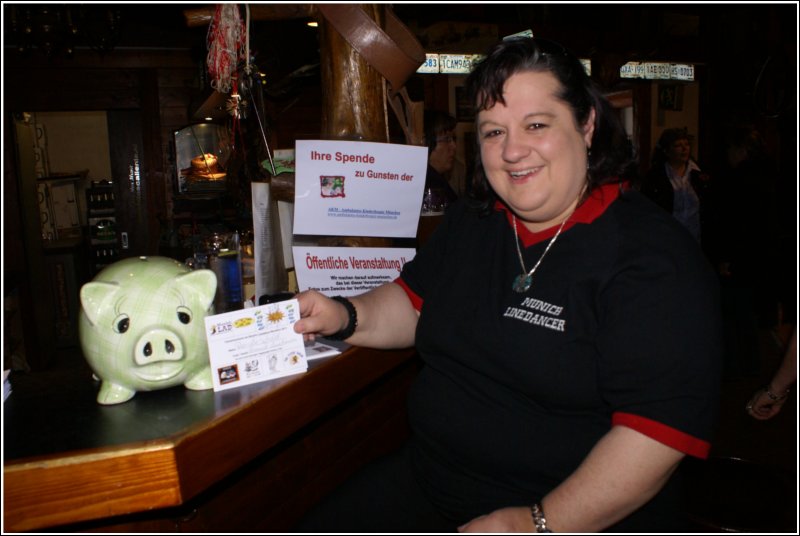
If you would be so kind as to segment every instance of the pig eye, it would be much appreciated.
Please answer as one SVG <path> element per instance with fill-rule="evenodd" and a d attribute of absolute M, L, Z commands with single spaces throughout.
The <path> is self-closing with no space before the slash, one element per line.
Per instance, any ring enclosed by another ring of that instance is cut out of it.
<path fill-rule="evenodd" d="M 180 322 L 184 324 L 189 324 L 191 321 L 191 313 L 189 309 L 185 307 L 179 307 L 177 310 L 177 315 Z"/>
<path fill-rule="evenodd" d="M 130 322 L 128 316 L 125 314 L 121 314 L 114 320 L 113 325 L 113 329 L 118 333 L 125 333 L 129 328 L 129 324 Z"/>

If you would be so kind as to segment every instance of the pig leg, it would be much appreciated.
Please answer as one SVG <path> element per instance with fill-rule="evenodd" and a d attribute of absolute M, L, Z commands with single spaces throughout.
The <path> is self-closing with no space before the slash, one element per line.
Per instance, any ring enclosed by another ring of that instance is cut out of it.
<path fill-rule="evenodd" d="M 184 386 L 188 389 L 193 390 L 205 390 L 213 387 L 213 383 L 210 365 L 207 365 L 184 382 Z"/>
<path fill-rule="evenodd" d="M 107 381 L 103 381 L 100 388 L 97 398 L 97 402 L 100 404 L 109 405 L 122 403 L 128 401 L 135 395 L 136 391 L 127 388 Z"/>

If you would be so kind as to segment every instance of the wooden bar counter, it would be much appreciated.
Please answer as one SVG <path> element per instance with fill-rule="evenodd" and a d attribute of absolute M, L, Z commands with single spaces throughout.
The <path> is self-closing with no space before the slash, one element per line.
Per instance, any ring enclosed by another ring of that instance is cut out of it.
<path fill-rule="evenodd" d="M 413 349 L 388 351 L 349 347 L 339 356 L 312 360 L 306 373 L 219 392 L 186 390 L 182 386 L 158 391 L 137 393 L 133 399 L 120 405 L 103 406 L 94 401 L 99 386 L 85 365 L 42 373 L 12 375 L 12 393 L 4 405 L 4 531 L 62 530 L 67 531 L 182 532 L 277 532 L 289 530 L 306 510 L 366 462 L 397 447 L 408 435 L 405 408 L 406 393 L 420 365 Z"/>

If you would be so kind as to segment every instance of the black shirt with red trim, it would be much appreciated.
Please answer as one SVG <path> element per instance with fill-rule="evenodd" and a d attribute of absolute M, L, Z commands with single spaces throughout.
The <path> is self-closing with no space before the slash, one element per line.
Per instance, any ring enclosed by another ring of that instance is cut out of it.
<path fill-rule="evenodd" d="M 719 395 L 721 344 L 717 280 L 698 245 L 676 221 L 636 191 L 624 191 L 616 184 L 598 187 L 574 213 L 533 276 L 532 288 L 521 294 L 512 289 L 513 280 L 521 272 L 509 210 L 499 203 L 489 216 L 480 216 L 461 201 L 452 206 L 426 246 L 407 264 L 398 280 L 420 312 L 415 345 L 425 364 L 409 396 L 409 414 L 412 426 L 416 475 L 435 503 L 454 518 L 469 518 L 506 506 L 532 504 L 572 473 L 602 436 L 614 425 L 625 425 L 687 454 L 703 458 L 708 454 Z M 534 233 L 517 224 L 527 272 L 537 262 L 557 228 Z M 661 511 L 658 497 L 632 517 L 652 529 Z M 613 530 L 627 530 L 624 522 Z"/>

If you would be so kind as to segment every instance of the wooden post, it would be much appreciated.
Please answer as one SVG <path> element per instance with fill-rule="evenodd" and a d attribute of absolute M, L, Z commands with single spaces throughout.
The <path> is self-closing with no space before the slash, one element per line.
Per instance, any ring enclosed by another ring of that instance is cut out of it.
<path fill-rule="evenodd" d="M 324 139 L 388 142 L 387 129 L 388 120 L 384 96 L 384 82 L 382 77 L 324 18 L 320 17 L 320 56 L 322 91 L 322 130 L 321 134 Z M 381 26 L 384 21 L 384 6 L 379 4 L 363 4 L 358 6 Z"/>

